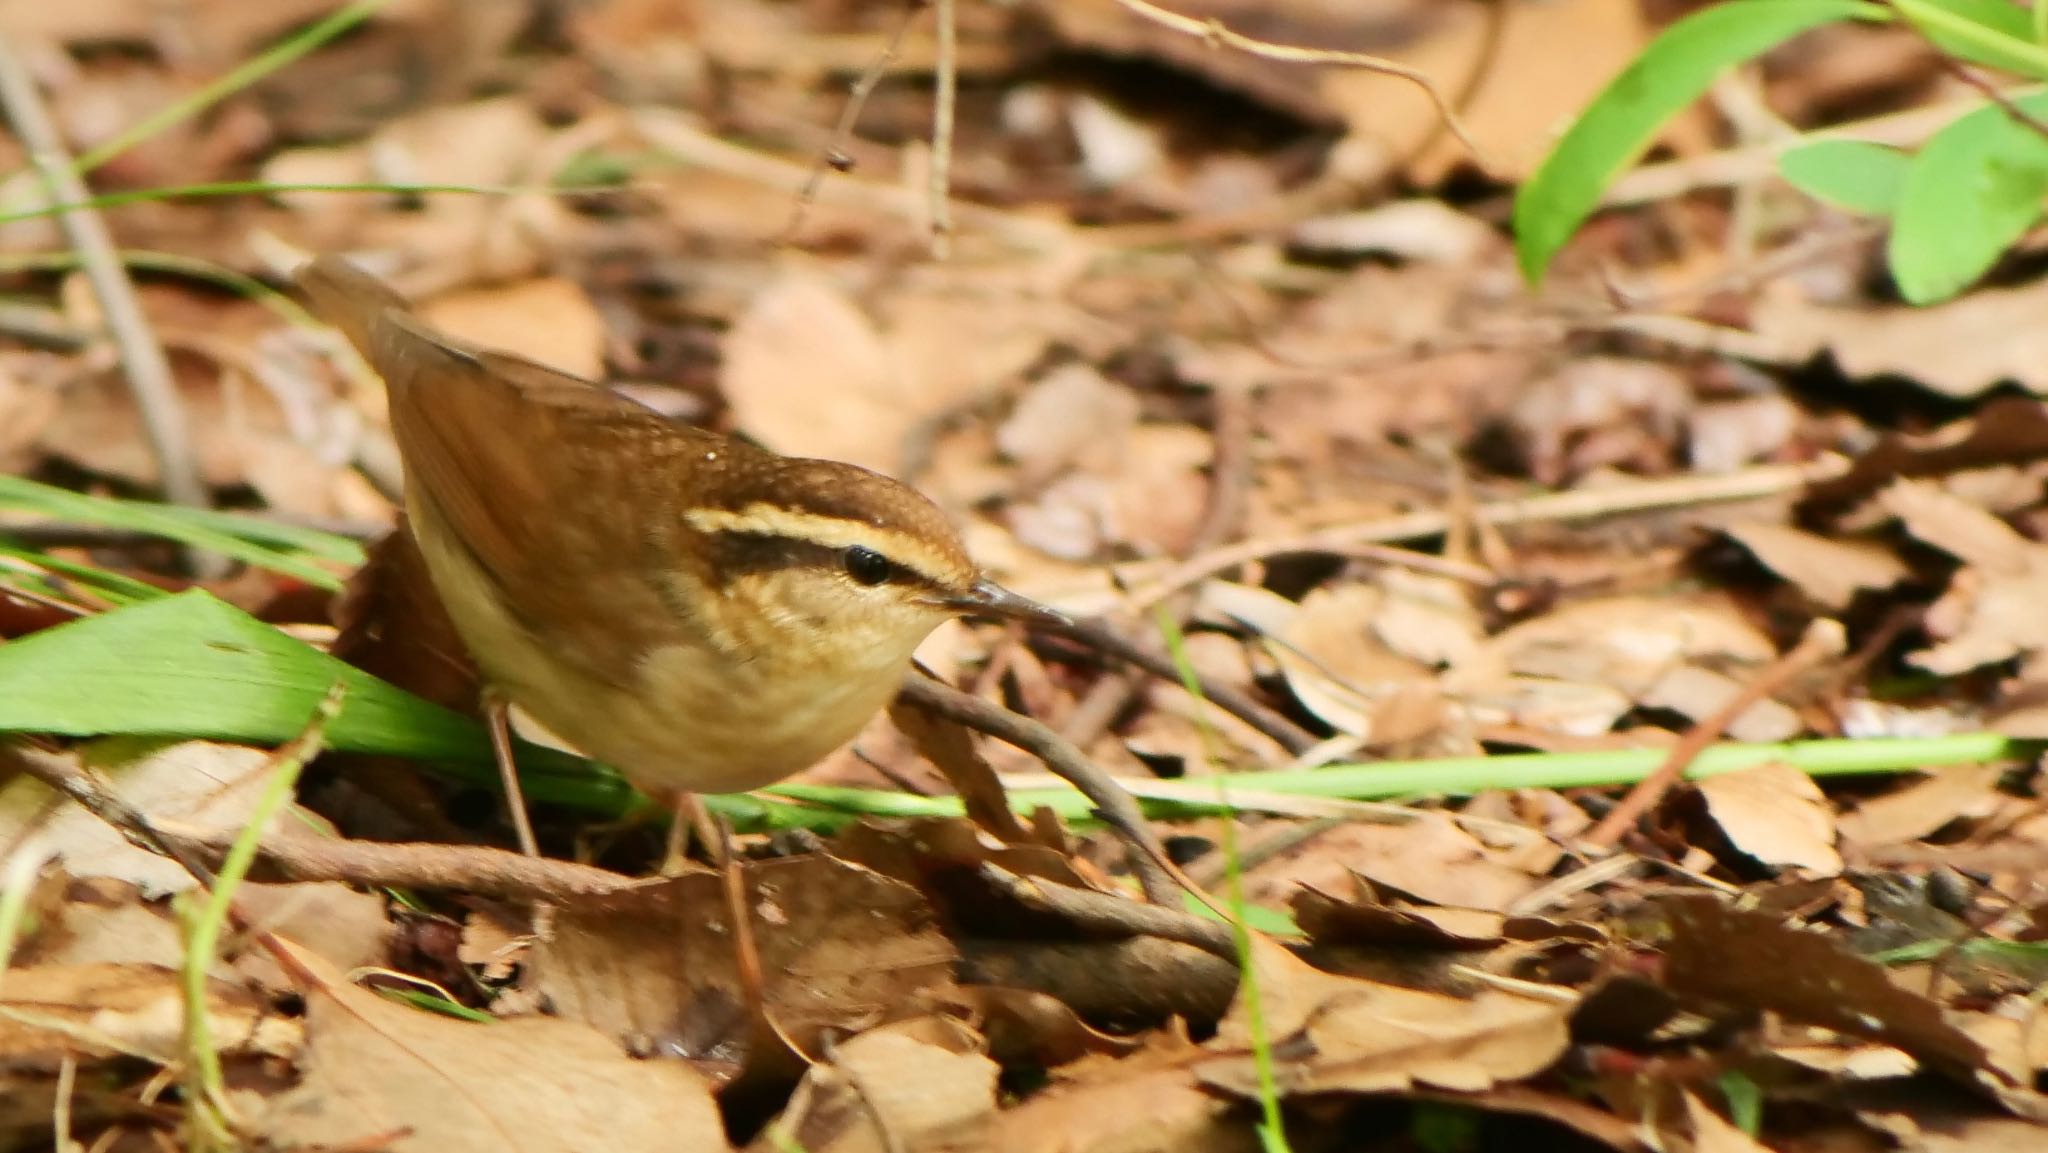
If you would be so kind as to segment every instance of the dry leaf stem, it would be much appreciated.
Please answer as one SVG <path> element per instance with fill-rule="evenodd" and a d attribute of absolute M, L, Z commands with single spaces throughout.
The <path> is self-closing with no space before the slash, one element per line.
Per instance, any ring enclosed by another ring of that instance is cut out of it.
<path fill-rule="evenodd" d="M 1678 783 L 1695 759 L 1708 747 L 1721 738 L 1730 724 L 1751 706 L 1770 697 L 1804 672 L 1845 650 L 1845 638 L 1840 624 L 1824 617 L 1812 623 L 1798 645 L 1763 670 L 1716 711 L 1693 726 L 1673 746 L 1663 763 L 1653 772 L 1637 783 L 1602 821 L 1581 840 L 1585 845 L 1604 848 L 1614 845 Z"/>
<path fill-rule="evenodd" d="M 1091 801 L 1109 824 L 1130 842 L 1130 865 L 1148 899 L 1159 906 L 1177 907 L 1180 888 L 1163 863 L 1170 859 L 1145 820 L 1134 798 L 1107 774 L 1049 726 L 927 677 L 911 676 L 904 684 L 901 697 L 910 705 L 967 726 L 1034 755 Z"/>
<path fill-rule="evenodd" d="M 1421 89 L 1435 108 L 1444 126 L 1468 151 L 1481 168 L 1490 168 L 1486 155 L 1456 113 L 1452 99 L 1447 99 L 1427 73 L 1376 56 L 1343 50 L 1310 48 L 1276 43 L 1235 32 L 1217 18 L 1201 19 L 1173 12 L 1144 0 L 1114 0 L 1118 5 L 1133 14 L 1169 30 L 1188 35 L 1212 45 L 1231 48 L 1255 57 L 1291 64 L 1330 65 L 1359 69 L 1404 79 Z"/>
<path fill-rule="evenodd" d="M 1586 520 L 1778 496 L 1845 475 L 1849 464 L 1839 458 L 1829 457 L 1803 464 L 1769 465 L 1721 475 L 1672 477 L 1596 489 L 1548 493 L 1532 497 L 1483 502 L 1472 509 L 1472 521 L 1497 526 Z M 1134 611 L 1152 606 L 1184 588 L 1242 565 L 1282 554 L 1334 552 L 1364 544 L 1386 544 L 1443 535 L 1453 527 L 1451 514 L 1443 511 L 1425 511 L 1326 529 L 1291 537 L 1245 540 L 1191 559 L 1171 569 L 1128 599 Z"/>
<path fill-rule="evenodd" d="M 159 469 L 165 494 L 175 503 L 196 507 L 206 507 L 208 497 L 199 476 L 187 425 L 167 359 L 142 310 L 133 286 L 102 217 L 83 204 L 91 197 L 65 148 L 34 79 L 11 39 L 0 30 L 0 102 L 43 181 L 52 205 L 72 205 L 58 213 L 58 220 L 89 279 L 122 362 Z"/>
<path fill-rule="evenodd" d="M 224 858 L 239 834 L 224 835 L 217 849 L 158 825 L 121 797 L 107 782 L 69 756 L 42 750 L 15 738 L 0 738 L 0 766 L 14 767 L 85 808 L 137 846 L 170 859 L 186 871 L 204 889 L 211 890 L 217 883 L 216 873 L 204 857 Z M 266 950 L 285 972 L 307 989 L 321 987 L 323 982 L 272 934 L 253 923 L 231 904 L 227 913 L 232 922 Z M 277 750 L 276 757 L 308 756 L 307 741 L 296 739 Z"/>
<path fill-rule="evenodd" d="M 1252 477 L 1250 444 L 1253 436 L 1252 393 L 1239 387 L 1214 390 L 1211 437 L 1214 447 L 1207 506 L 1187 552 L 1196 555 L 1221 546 L 1238 535 L 1248 506 Z M 1062 734 L 1084 748 L 1109 729 L 1134 699 L 1144 680 L 1136 673 L 1124 673 L 1099 679 L 1068 716 Z M 1179 626 L 1185 628 L 1192 604 L 1184 599 L 1172 611 Z M 1255 722 L 1251 722 L 1287 747 L 1289 742 Z M 1291 754 L 1303 751 L 1289 747 Z"/>

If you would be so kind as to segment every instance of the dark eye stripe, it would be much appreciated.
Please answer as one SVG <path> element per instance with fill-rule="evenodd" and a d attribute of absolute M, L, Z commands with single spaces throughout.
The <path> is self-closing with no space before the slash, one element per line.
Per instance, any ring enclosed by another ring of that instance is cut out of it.
<path fill-rule="evenodd" d="M 842 575 L 866 585 L 897 583 L 945 592 L 943 584 L 908 566 L 894 563 L 875 550 L 860 549 L 882 565 L 882 579 L 870 580 L 852 569 L 849 554 L 855 550 L 834 548 L 798 538 L 732 531 L 721 531 L 704 534 L 716 574 L 727 578 L 744 573 L 761 573 L 803 566 Z"/>

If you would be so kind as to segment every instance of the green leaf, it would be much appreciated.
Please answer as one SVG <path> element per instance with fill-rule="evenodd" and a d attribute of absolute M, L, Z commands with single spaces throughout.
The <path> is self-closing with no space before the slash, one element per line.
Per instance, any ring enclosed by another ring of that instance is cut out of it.
<path fill-rule="evenodd" d="M 1951 296 L 1980 278 L 2039 218 L 2044 196 L 2048 194 L 2048 141 L 2039 128 L 2018 121 L 2004 109 L 1993 104 L 1958 119 L 1927 142 L 1911 165 L 1896 208 L 1888 250 L 1889 267 L 1906 301 L 1925 305 Z M 2016 106 L 2038 121 L 2048 117 L 2048 93 L 2035 93 L 2015 101 Z"/>
<path fill-rule="evenodd" d="M 1739 1070 L 1731 1069 L 1722 1072 L 1717 1079 L 1728 1105 L 1731 1122 L 1744 1133 L 1753 1138 L 1759 1134 L 1762 1126 L 1764 1099 L 1762 1088 L 1751 1078 Z"/>
<path fill-rule="evenodd" d="M 1413 1143 L 1425 1153 L 1470 1153 L 1483 1147 L 1486 1126 L 1484 1113 L 1468 1106 L 1445 1102 L 1420 1100 L 1412 1103 L 1408 1130 Z"/>
<path fill-rule="evenodd" d="M 2031 14 L 2005 0 L 1895 0 L 1899 12 L 1922 29 L 1938 49 L 1962 61 L 2033 78 L 2048 78 L 2048 52 L 2033 41 Z"/>
<path fill-rule="evenodd" d="M 1778 162 L 1781 177 L 1807 195 L 1844 211 L 1885 218 L 1893 214 L 1900 199 L 1913 158 L 1909 153 L 1886 145 L 1851 139 L 1820 139 L 1794 148 L 1781 155 Z"/>
<path fill-rule="evenodd" d="M 1513 216 L 1520 267 L 1530 283 L 1539 282 L 1558 251 L 1593 211 L 1606 187 L 1650 146 L 1665 123 L 1700 96 L 1724 70 L 1767 52 L 1799 33 L 1830 23 L 1854 19 L 1880 21 L 1891 18 L 1885 7 L 1856 0 L 1732 0 L 1699 11 L 1669 27 L 1588 106 L 1517 195 Z"/>
<path fill-rule="evenodd" d="M 458 779 L 489 788 L 497 779 L 486 734 L 477 722 L 397 689 L 200 591 L 192 591 L 64 624 L 0 646 L 0 732 L 35 732 L 80 737 L 115 734 L 190 737 L 273 745 L 292 739 L 337 680 L 346 686 L 345 704 L 325 734 L 327 746 L 340 751 L 410 757 L 441 763 Z M 517 756 L 530 799 L 617 813 L 633 801 L 629 787 L 603 769 L 553 750 L 524 745 Z"/>

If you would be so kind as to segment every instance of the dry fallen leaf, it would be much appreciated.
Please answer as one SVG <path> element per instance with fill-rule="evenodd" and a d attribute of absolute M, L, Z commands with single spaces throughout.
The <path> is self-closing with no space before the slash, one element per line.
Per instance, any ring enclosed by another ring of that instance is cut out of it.
<path fill-rule="evenodd" d="M 346 464 L 354 442 L 358 419 L 315 374 L 290 367 L 265 348 L 262 335 L 274 331 L 275 316 L 253 306 L 222 304 L 161 288 L 142 297 L 151 323 L 165 344 L 177 402 L 190 430 L 194 463 L 203 482 L 215 488 L 254 487 L 276 510 L 308 517 L 331 517 L 358 498 Z M 160 484 L 159 466 L 133 393 L 118 376 L 94 374 L 65 389 L 50 419 L 38 421 L 33 408 L 20 415 L 43 430 L 36 447 L 92 472 L 146 486 Z M 5 391 L 0 384 L 0 417 L 8 417 Z M 101 323 L 95 314 L 84 319 L 89 328 Z"/>
<path fill-rule="evenodd" d="M 1829 801 L 1809 776 L 1790 765 L 1773 764 L 1714 776 L 1697 782 L 1693 787 L 1704 803 L 1706 814 L 1736 850 L 1768 866 L 1796 868 L 1814 876 L 1833 876 L 1842 872 L 1843 862 L 1835 847 L 1836 831 Z"/>
<path fill-rule="evenodd" d="M 1274 1052 L 1276 1074 L 1282 1093 L 1384 1092 L 1418 1086 L 1474 1092 L 1537 1074 L 1557 1060 L 1569 1046 L 1569 1015 L 1578 995 L 1563 988 L 1550 995 L 1528 995 L 1489 987 L 1466 999 L 1330 974 L 1314 969 L 1271 940 L 1255 937 L 1253 955 L 1263 1026 Z M 1247 1053 L 1253 1039 L 1244 992 L 1207 1047 L 1226 1056 L 1198 1069 L 1202 1082 L 1250 1097 L 1258 1092 L 1258 1076 Z"/>
<path fill-rule="evenodd" d="M 612 1038 L 631 1037 L 657 1051 L 702 1058 L 746 1041 L 745 992 L 737 975 L 720 876 L 702 873 L 653 882 L 559 909 L 553 934 L 533 950 L 538 986 L 560 1016 L 593 1026 Z M 818 855 L 747 864 L 744 870 L 753 929 L 767 981 L 767 1012 L 777 1028 L 804 1053 L 819 1053 L 824 1031 L 869 1026 L 916 1013 L 919 999 L 950 989 L 954 947 L 936 928 L 930 908 L 914 890 L 857 865 Z"/>
<path fill-rule="evenodd" d="M 428 323 L 456 337 L 483 347 L 511 352 L 587 379 L 603 378 L 606 325 L 582 287 L 572 280 L 551 277 L 527 280 L 499 287 L 469 289 L 436 297 L 420 305 L 420 315 Z"/>
<path fill-rule="evenodd" d="M 1928 836 L 1960 817 L 1985 814 L 1997 808 L 2000 798 L 1996 785 L 2004 773 L 2004 766 L 1995 764 L 1963 765 L 1934 769 L 1928 776 L 1895 791 L 1863 801 L 1838 819 L 1843 844 L 1865 849 L 1903 843 Z"/>
<path fill-rule="evenodd" d="M 1354 876 L 1354 897 L 1346 899 L 1304 884 L 1293 897 L 1292 910 L 1297 924 L 1319 945 L 1355 945 L 1368 947 L 1447 950 L 1473 950 L 1491 948 L 1502 941 L 1506 916 L 1496 911 L 1437 907 L 1379 900 L 1368 880 Z"/>
<path fill-rule="evenodd" d="M 168 1066 L 182 1061 L 186 1053 L 182 979 L 177 970 L 154 965 L 84 964 L 9 968 L 0 986 L 0 1064 L 11 1069 L 30 1068 L 52 1071 L 66 1054 L 89 1061 L 129 1056 Z M 224 1056 L 295 1056 L 302 1041 L 301 1023 L 273 1012 L 257 997 L 229 982 L 208 981 L 206 997 L 211 1038 Z"/>
<path fill-rule="evenodd" d="M 341 972 L 351 972 L 387 964 L 394 931 L 382 892 L 362 892 L 337 882 L 269 884 L 249 882 L 236 889 L 238 910 L 256 927 L 280 937 L 316 955 Z M 245 947 L 237 960 L 238 968 L 264 987 L 280 992 L 297 988 L 267 952 L 259 948 Z"/>
<path fill-rule="evenodd" d="M 1948 675 L 2048 649 L 2048 615 L 2039 610 L 2048 600 L 2048 549 L 2025 538 L 1996 517 L 1925 482 L 1900 481 L 1880 494 L 1881 506 L 1901 519 L 1908 533 L 1964 562 L 1941 599 L 1927 611 L 1926 628 L 1942 643 L 1908 656 L 1908 661 L 1932 673 Z"/>
<path fill-rule="evenodd" d="M 1822 934 L 1797 928 L 1768 913 L 1732 908 L 1719 896 L 1697 895 L 1663 901 L 1672 933 L 1665 947 L 1664 982 L 1674 993 L 1722 1005 L 1776 1011 L 1790 1020 L 1811 1023 L 1899 1048 L 1925 1063 L 1970 1079 L 1973 1071 L 1984 1067 L 1988 1056 L 1983 1046 L 1945 1018 L 1939 1003 L 1894 983 L 1882 966 L 1850 953 L 1841 943 Z"/>
<path fill-rule="evenodd" d="M 1910 570 L 1894 553 L 1878 544 L 1825 537 L 1785 525 L 1756 522 L 1732 526 L 1722 530 L 1754 555 L 1761 564 L 1794 585 L 1825 609 L 1835 612 L 1845 610 L 1859 591 L 1888 589 L 1910 575 Z"/>
<path fill-rule="evenodd" d="M 1340 731 L 1378 741 L 1385 735 L 1373 733 L 1372 720 L 1377 704 L 1400 689 L 1433 685 L 1434 677 L 1425 665 L 1392 649 L 1378 634 L 1374 625 L 1388 595 L 1376 584 L 1357 582 L 1317 588 L 1294 607 L 1281 627 L 1266 632 L 1274 638 L 1267 648 L 1287 677 L 1289 688 L 1311 713 Z"/>
<path fill-rule="evenodd" d="M 1108 472 L 1125 452 L 1125 441 L 1138 423 L 1140 398 L 1129 387 L 1112 382 L 1091 366 L 1071 362 L 1054 369 L 1025 389 L 1008 418 L 996 429 L 996 445 L 1004 455 L 1019 463 L 1025 485 L 1039 483 L 1070 467 L 1099 472 Z"/>
<path fill-rule="evenodd" d="M 791 269 L 759 293 L 737 319 L 726 339 L 722 386 L 740 429 L 780 453 L 843 460 L 892 473 L 901 466 L 907 437 L 919 421 L 934 414 L 903 373 L 874 325 L 846 292 L 817 273 Z"/>
<path fill-rule="evenodd" d="M 168 908 L 159 903 L 145 902 L 134 884 L 105 877 L 70 881 L 62 886 L 61 899 L 20 945 L 14 963 L 35 966 L 147 965 L 176 970 L 184 961 L 184 940 Z M 209 976 L 231 980 L 234 970 L 222 960 L 210 968 Z"/>
<path fill-rule="evenodd" d="M 0 358 L 0 473 L 26 473 L 34 463 L 33 449 L 42 439 L 48 426 L 58 417 L 61 408 L 60 395 L 57 390 L 28 383 L 10 372 L 5 358 Z"/>
<path fill-rule="evenodd" d="M 269 778 L 270 755 L 262 750 L 193 741 L 165 745 L 137 739 L 109 738 L 85 747 L 82 759 L 105 775 L 126 802 L 160 822 L 174 822 L 189 835 L 240 833 Z M 149 896 L 185 891 L 195 883 L 180 865 L 133 844 L 98 817 L 60 797 L 36 779 L 21 774 L 0 786 L 0 844 L 12 844 L 38 829 L 56 849 L 65 869 L 77 877 L 110 877 L 134 882 Z M 292 812 L 279 813 L 269 836 L 314 836 Z"/>
<path fill-rule="evenodd" d="M 533 274 L 545 266 L 546 256 L 569 214 L 561 199 L 542 187 L 501 197 L 429 196 L 415 212 L 377 214 L 363 222 L 363 235 L 352 239 L 352 246 L 406 252 L 409 272 L 401 286 L 417 298 L 431 297 L 448 288 L 484 280 L 507 280 Z M 556 163 L 548 126 L 530 101 L 510 95 L 433 107 L 383 126 L 363 148 L 378 179 L 429 184 L 543 184 L 553 176 Z M 466 9 L 446 9 L 447 24 L 458 25 Z M 331 241 L 323 247 L 338 247 L 351 241 Z"/>
<path fill-rule="evenodd" d="M 540 1016 L 479 1024 L 416 1009 L 356 986 L 319 961 L 303 956 L 323 978 L 320 986 L 306 991 L 305 1044 L 300 1085 L 272 1099 L 257 1123 L 266 1138 L 281 1145 L 342 1146 L 371 1139 L 395 1153 L 505 1153 L 574 1153 L 728 1149 L 723 1124 L 706 1082 L 687 1062 L 632 1059 L 613 1040 L 584 1024 Z"/>
<path fill-rule="evenodd" d="M 1742 690 L 1744 678 L 1721 670 L 1764 663 L 1777 655 L 1769 636 L 1748 620 L 1731 598 L 1719 594 L 1689 597 L 1616 597 L 1578 601 L 1505 630 L 1486 642 L 1484 657 L 1515 673 L 1613 688 L 1640 704 L 1670 709 L 1695 721 L 1706 719 Z M 1803 723 L 1794 711 L 1773 700 L 1763 700 L 1746 709 L 1728 728 L 1734 740 L 1766 742 L 1787 739 L 1803 730 Z"/>
<path fill-rule="evenodd" d="M 1404 199 L 1369 209 L 1313 218 L 1294 226 L 1292 243 L 1307 250 L 1355 255 L 1380 254 L 1404 259 L 1457 265 L 1498 247 L 1500 240 L 1495 230 L 1478 218 L 1436 199 Z"/>
<path fill-rule="evenodd" d="M 1638 53 L 1648 28 L 1636 5 L 1618 0 L 1574 0 L 1560 4 L 1511 4 L 1492 11 L 1486 4 L 1378 0 L 1335 7 L 1311 2 L 1253 3 L 1246 0 L 1215 0 L 1200 6 L 1196 16 L 1237 32 L 1293 47 L 1372 53 L 1434 78 L 1441 91 L 1453 92 L 1483 63 L 1476 88 L 1461 105 L 1463 117 L 1496 174 L 1512 178 L 1529 172 L 1562 121 L 1575 114 Z M 1359 68 L 1303 69 L 1292 60 L 1272 59 L 1158 25 L 1124 9 L 1076 0 L 1038 0 L 1062 39 L 1095 52 L 1151 57 L 1310 120 L 1340 122 L 1353 133 L 1346 170 L 1383 168 L 1389 161 L 1405 161 L 1418 183 L 1435 183 L 1457 164 L 1472 161 L 1463 144 L 1445 138 L 1437 108 L 1412 82 Z M 1696 127 L 1682 121 L 1672 136 L 1695 137 Z"/>
<path fill-rule="evenodd" d="M 1882 437 L 1875 446 L 1857 456 L 1848 471 L 1834 479 L 1811 485 L 1799 511 L 1810 517 L 1832 516 L 1901 479 L 1952 476 L 1963 471 L 2038 462 L 2048 453 L 2048 406 L 2032 398 L 2004 396 L 1983 403 L 1972 420 L 1957 421 L 1928 435 L 1910 436 L 1895 434 Z"/>
<path fill-rule="evenodd" d="M 1686 457 L 1696 474 L 1727 474 L 1754 463 L 1777 459 L 1791 446 L 1804 418 L 1803 410 L 1789 397 L 1776 391 L 1702 403 L 1688 416 Z"/>
<path fill-rule="evenodd" d="M 2042 330 L 2035 320 L 2048 305 L 2048 280 L 2036 280 L 2015 288 L 1980 288 L 1928 307 L 1839 307 L 1811 303 L 1798 293 L 1783 293 L 1752 313 L 1757 334 L 1777 344 L 1790 360 L 1805 359 L 1824 349 L 1831 353 L 1845 375 L 1859 379 L 1898 375 L 1952 398 L 1976 397 L 2002 381 L 2013 381 L 2037 394 L 2048 392 L 2048 347 L 2034 342 Z"/>
<path fill-rule="evenodd" d="M 1247 873 L 1250 890 L 1260 901 L 1291 901 L 1296 885 L 1312 886 L 1328 892 L 1345 892 L 1358 875 L 1382 890 L 1405 895 L 1420 902 L 1452 908 L 1502 912 L 1539 883 L 1534 876 L 1504 861 L 1505 853 L 1495 851 L 1441 813 L 1420 812 L 1415 820 L 1398 825 L 1353 823 L 1339 825 Z"/>
<path fill-rule="evenodd" d="M 1573 359 L 1521 388 L 1507 414 L 1507 423 L 1524 453 L 1528 469 L 1540 483 L 1553 486 L 1602 467 L 1658 464 L 1671 450 L 1683 417 L 1694 404 L 1691 383 L 1677 368 L 1656 361 L 1615 357 Z"/>
<path fill-rule="evenodd" d="M 1567 0 L 1561 3 L 1510 3 L 1489 12 L 1484 5 L 1464 7 L 1463 21 L 1450 21 L 1442 32 L 1391 52 L 1391 59 L 1432 77 L 1447 90 L 1469 82 L 1471 89 L 1459 102 L 1459 114 L 1484 155 L 1478 157 L 1440 128 L 1440 116 L 1414 85 L 1359 70 L 1330 70 L 1323 85 L 1354 131 L 1383 140 L 1392 155 L 1406 160 L 1409 179 L 1429 186 L 1464 164 L 1509 181 L 1526 178 L 1542 160 L 1559 130 L 1635 59 L 1649 39 L 1650 27 L 1640 6 L 1627 0 Z M 1664 140 L 1688 152 L 1704 145 L 1701 123 L 1683 115 L 1660 131 Z"/>
<path fill-rule="evenodd" d="M 926 1017 L 869 1030 L 834 1046 L 830 1060 L 813 1065 L 806 1074 L 807 1086 L 796 1090 L 795 1099 L 806 1103 L 799 1116 L 773 1121 L 759 1146 L 768 1149 L 796 1147 L 815 1153 L 893 1153 L 898 1150 L 984 1149 L 996 1105 L 998 1066 L 980 1051 L 980 1038 L 962 1024 L 946 1018 Z"/>
<path fill-rule="evenodd" d="M 1155 1034 L 1137 1055 L 1116 1059 L 1084 1059 L 1061 1071 L 1058 1082 L 997 1115 L 987 1149 L 992 1153 L 1244 1153 L 1259 1147 L 1255 1135 L 1236 1104 L 1196 1081 L 1190 1066 L 1202 1053 L 1180 1036 Z"/>

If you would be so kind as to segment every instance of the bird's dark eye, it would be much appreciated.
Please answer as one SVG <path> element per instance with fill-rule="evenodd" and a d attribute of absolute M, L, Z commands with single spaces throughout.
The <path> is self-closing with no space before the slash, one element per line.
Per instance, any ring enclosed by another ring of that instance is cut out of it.
<path fill-rule="evenodd" d="M 892 576 L 893 566 L 882 554 L 862 546 L 850 546 L 844 552 L 842 558 L 845 570 L 852 579 L 864 585 L 873 586 L 885 583 Z"/>

